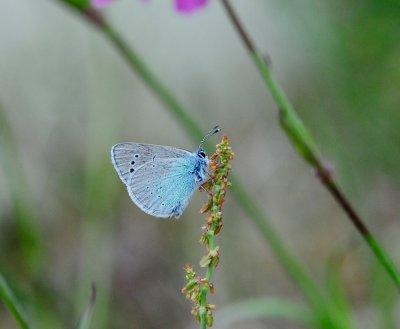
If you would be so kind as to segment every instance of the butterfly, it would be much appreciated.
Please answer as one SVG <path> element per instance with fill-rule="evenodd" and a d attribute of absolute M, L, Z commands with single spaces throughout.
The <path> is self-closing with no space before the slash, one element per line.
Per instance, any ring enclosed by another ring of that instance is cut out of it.
<path fill-rule="evenodd" d="M 120 178 L 125 185 L 132 200 L 141 210 L 150 215 L 161 218 L 180 217 L 187 206 L 189 201 L 195 190 L 210 178 L 209 166 L 209 159 L 201 145 L 212 135 L 220 131 L 219 127 L 215 126 L 210 132 L 205 135 L 196 151 L 192 152 L 183 149 L 167 146 L 129 142 L 118 143 L 111 148 L 111 160 Z"/>

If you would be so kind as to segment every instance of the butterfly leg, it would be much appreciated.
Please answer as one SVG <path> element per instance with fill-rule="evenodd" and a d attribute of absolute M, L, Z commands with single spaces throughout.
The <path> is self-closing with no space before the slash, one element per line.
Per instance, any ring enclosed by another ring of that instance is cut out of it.
<path fill-rule="evenodd" d="M 183 212 L 185 207 L 179 202 L 178 203 L 174 208 L 174 209 L 172 210 L 171 217 L 173 216 L 177 219 L 181 216 Z"/>
<path fill-rule="evenodd" d="M 212 182 L 213 186 L 215 184 L 214 177 L 215 176 L 209 176 L 209 178 L 201 185 L 204 185 L 210 182 Z"/>
<path fill-rule="evenodd" d="M 203 190 L 211 196 L 213 196 L 212 192 L 207 189 L 204 185 L 209 182 L 207 180 L 205 183 L 199 186 L 199 188 Z"/>
<path fill-rule="evenodd" d="M 209 178 L 207 181 L 210 180 L 214 183 L 214 175 L 215 171 L 219 168 L 219 164 L 216 164 L 214 168 L 211 170 L 209 170 L 210 168 L 207 169 L 207 174 Z"/>

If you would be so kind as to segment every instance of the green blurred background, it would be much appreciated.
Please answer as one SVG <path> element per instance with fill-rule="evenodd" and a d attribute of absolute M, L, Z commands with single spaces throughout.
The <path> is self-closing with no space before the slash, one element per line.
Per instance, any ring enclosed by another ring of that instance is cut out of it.
<path fill-rule="evenodd" d="M 98 294 L 92 328 L 195 328 L 189 303 L 179 291 L 184 283 L 183 264 L 190 262 L 196 265 L 204 250 L 198 243 L 203 219 L 198 210 L 207 196 L 198 192 L 179 221 L 161 221 L 143 214 L 131 201 L 110 162 L 109 148 L 120 140 L 170 145 L 191 149 L 197 147 L 101 34 L 55 0 L 1 0 L 0 11 L 0 270 L 7 279 L 37 328 L 74 328 L 86 303 L 92 281 L 96 282 Z M 346 217 L 315 177 L 314 172 L 298 156 L 279 127 L 276 107 L 217 0 L 193 15 L 181 15 L 175 12 L 170 1 L 119 0 L 104 11 L 107 18 L 187 107 L 205 133 L 217 122 L 230 137 L 235 152 L 234 171 L 271 218 L 273 225 L 312 273 L 315 280 L 328 289 L 334 283 L 336 291 L 343 289 L 355 328 L 400 328 L 400 302 L 394 287 Z M 399 264 L 400 156 L 400 5 L 398 1 L 238 0 L 233 2 L 260 49 L 270 54 L 274 71 L 299 113 L 316 138 L 325 157 L 333 166 L 340 184 L 378 238 Z M 255 228 L 232 198 L 227 199 L 224 230 L 217 240 L 221 250 L 221 262 L 215 277 L 216 295 L 210 298 L 217 306 L 214 328 L 305 328 L 296 322 L 281 318 L 236 319 L 234 323 L 228 322 L 233 316 L 226 307 L 243 300 L 264 297 L 283 298 L 301 303 L 303 299 Z M 0 303 L 0 328 L 18 328 L 7 311 Z"/>

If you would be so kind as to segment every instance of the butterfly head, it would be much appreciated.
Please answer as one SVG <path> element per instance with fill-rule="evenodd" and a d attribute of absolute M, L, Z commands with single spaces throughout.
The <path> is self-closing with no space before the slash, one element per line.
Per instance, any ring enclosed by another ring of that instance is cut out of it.
<path fill-rule="evenodd" d="M 200 147 L 199 147 L 195 154 L 196 154 L 197 158 L 197 162 L 194 169 L 195 181 L 199 183 L 203 183 L 208 177 L 209 168 L 208 170 L 209 160 L 205 151 Z"/>
<path fill-rule="evenodd" d="M 220 130 L 219 126 L 215 126 L 204 137 L 201 142 L 196 152 L 197 158 L 198 160 L 194 171 L 195 177 L 196 182 L 201 183 L 202 183 L 208 179 L 209 175 L 209 170 L 208 166 L 209 164 L 209 160 L 206 153 L 202 147 L 205 141 L 211 136 L 220 131 Z"/>
<path fill-rule="evenodd" d="M 197 155 L 200 159 L 204 159 L 207 158 L 207 154 L 205 152 L 202 148 L 199 148 L 197 151 Z"/>

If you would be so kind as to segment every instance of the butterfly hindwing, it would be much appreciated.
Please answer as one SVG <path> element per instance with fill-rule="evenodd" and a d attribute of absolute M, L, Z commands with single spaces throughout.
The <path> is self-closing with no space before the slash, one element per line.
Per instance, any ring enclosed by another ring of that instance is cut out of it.
<path fill-rule="evenodd" d="M 194 191 L 198 185 L 195 181 L 192 173 L 195 163 L 195 159 L 193 155 L 177 158 L 161 158 L 157 160 L 147 162 L 141 166 L 131 175 L 127 186 L 130 197 L 138 207 L 148 214 L 158 217 L 165 218 L 173 216 L 178 217 L 181 215 Z"/>
<path fill-rule="evenodd" d="M 155 161 L 156 159 L 177 158 L 186 157 L 192 153 L 185 150 L 168 146 L 128 142 L 125 142 L 114 145 L 111 150 L 111 156 L 113 164 L 121 180 L 127 185 L 130 177 L 139 167 L 150 161 Z"/>

